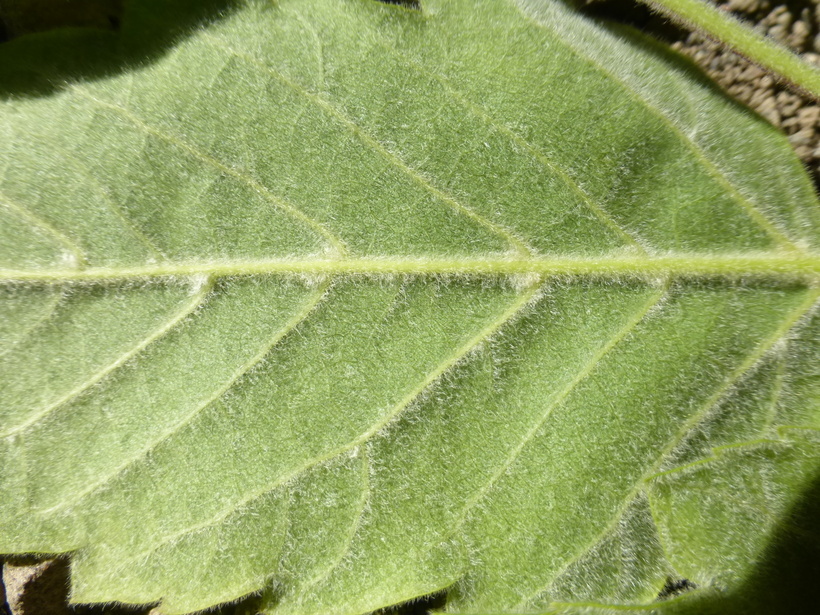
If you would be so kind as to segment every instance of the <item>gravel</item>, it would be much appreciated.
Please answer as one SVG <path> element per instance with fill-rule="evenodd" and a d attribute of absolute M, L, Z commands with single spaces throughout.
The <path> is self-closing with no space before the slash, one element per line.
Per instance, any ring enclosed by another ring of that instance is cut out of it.
<path fill-rule="evenodd" d="M 820 180 L 820 107 L 811 98 L 797 93 L 742 57 L 726 50 L 719 44 L 697 33 L 688 33 L 680 40 L 673 42 L 672 47 L 693 59 L 698 64 L 730 94 L 753 109 L 770 122 L 784 131 L 801 159 L 813 175 L 816 183 Z M 820 2 L 816 0 L 799 0 L 786 3 L 777 3 L 766 0 L 718 0 L 715 4 L 735 16 L 753 23 L 756 29 L 790 48 L 811 63 L 820 66 Z"/>

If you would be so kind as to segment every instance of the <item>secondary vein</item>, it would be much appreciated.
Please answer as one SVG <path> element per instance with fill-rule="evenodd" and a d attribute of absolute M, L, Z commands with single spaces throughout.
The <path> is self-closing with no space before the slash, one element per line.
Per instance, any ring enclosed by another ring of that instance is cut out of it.
<path fill-rule="evenodd" d="M 497 130 L 528 152 L 544 167 L 559 178 L 563 184 L 584 202 L 600 221 L 627 244 L 643 254 L 648 252 L 633 232 L 628 231 L 609 213 L 564 169 L 557 164 L 547 155 L 505 124 L 494 119 L 482 106 L 475 103 L 463 93 L 455 87 L 442 75 L 412 60 L 408 60 L 390 45 L 382 41 L 381 47 L 407 66 L 437 81 L 448 96 L 470 112 L 482 119 L 488 126 Z"/>
<path fill-rule="evenodd" d="M 230 515 L 287 483 L 308 470 L 320 464 L 352 450 L 368 442 L 402 415 L 430 386 L 482 344 L 487 342 L 503 327 L 514 320 L 537 295 L 542 287 L 540 280 L 533 280 L 529 286 L 500 314 L 450 355 L 443 360 L 431 371 L 384 416 L 352 440 L 336 448 L 306 460 L 302 464 L 288 472 L 272 480 L 270 484 L 259 490 L 250 493 L 241 500 L 232 504 L 210 519 L 165 537 L 159 538 L 153 546 L 139 553 L 130 556 L 120 563 L 126 564 L 146 558 L 163 546 L 183 536 L 201 531 L 205 531 L 224 522 Z"/>
<path fill-rule="evenodd" d="M 231 48 L 208 34 L 202 36 L 211 41 L 213 45 L 224 51 L 253 65 L 274 77 L 284 85 L 314 104 L 343 125 L 362 143 L 369 149 L 392 165 L 438 200 L 457 212 L 469 218 L 481 226 L 508 242 L 513 250 L 521 256 L 530 255 L 532 251 L 526 243 L 506 228 L 488 219 L 462 203 L 450 194 L 434 185 L 421 173 L 387 148 L 353 119 L 334 105 L 272 67 L 249 55 Z"/>
<path fill-rule="evenodd" d="M 72 90 L 87 100 L 101 107 L 109 109 L 119 114 L 144 132 L 173 145 L 208 165 L 246 185 L 273 205 L 309 227 L 312 231 L 323 238 L 335 254 L 346 255 L 347 249 L 342 240 L 323 225 L 309 216 L 300 209 L 272 192 L 265 186 L 248 174 L 200 150 L 179 137 L 158 129 L 148 124 L 136 115 L 127 109 L 115 104 L 95 97 L 75 84 Z"/>
<path fill-rule="evenodd" d="M 243 364 L 218 388 L 203 402 L 198 404 L 179 421 L 175 423 L 158 437 L 150 442 L 135 455 L 128 459 L 111 473 L 91 484 L 70 499 L 42 512 L 47 515 L 63 509 L 78 502 L 88 495 L 99 490 L 124 474 L 126 470 L 145 458 L 150 451 L 154 450 L 188 425 L 203 411 L 222 397 L 242 378 L 263 361 L 278 344 L 301 324 L 326 296 L 331 280 L 326 280 L 306 300 L 299 310 L 262 345 L 255 354 Z"/>
<path fill-rule="evenodd" d="M 579 384 L 588 378 L 610 352 L 622 343 L 661 301 L 668 291 L 668 282 L 653 293 L 641 307 L 623 326 L 619 328 L 611 338 L 593 354 L 584 367 L 558 394 L 550 403 L 538 419 L 530 428 L 516 447 L 512 449 L 502 465 L 498 467 L 480 490 L 467 500 L 452 531 L 453 534 L 466 523 L 470 512 L 493 488 L 500 478 L 504 476 L 518 459 L 525 448 L 538 434 L 552 414 L 577 388 Z"/>
<path fill-rule="evenodd" d="M 703 166 L 709 175 L 724 188 L 749 218 L 781 248 L 800 252 L 801 248 L 782 230 L 775 225 L 756 204 L 743 194 L 731 180 L 727 173 L 718 166 L 704 151 L 701 145 L 688 137 L 679 125 L 662 109 L 654 104 L 635 87 L 626 80 L 620 77 L 610 70 L 600 61 L 581 47 L 577 43 L 554 28 L 550 28 L 522 10 L 522 15 L 527 15 L 531 23 L 554 36 L 569 50 L 581 60 L 586 62 L 619 86 L 631 98 L 666 125 Z"/>
<path fill-rule="evenodd" d="M 10 427 L 0 433 L 0 438 L 5 438 L 21 432 L 41 421 L 47 416 L 59 408 L 71 402 L 137 355 L 154 342 L 167 334 L 194 312 L 198 309 L 212 289 L 213 281 L 209 279 L 170 319 L 164 322 L 160 326 L 115 360 L 93 374 L 86 380 L 55 401 L 43 407 L 20 423 Z"/>
<path fill-rule="evenodd" d="M 702 405 L 699 410 L 687 419 L 656 457 L 652 465 L 635 483 L 633 487 L 622 500 L 622 504 L 611 518 L 609 522 L 598 535 L 552 574 L 549 582 L 520 602 L 518 606 L 522 607 L 546 591 L 554 580 L 579 561 L 612 532 L 631 503 L 638 494 L 645 490 L 647 483 L 660 474 L 660 469 L 668 456 L 693 429 L 717 407 L 742 379 L 760 363 L 778 343 L 785 339 L 798 323 L 812 310 L 820 296 L 820 290 L 814 290 L 808 294 L 806 299 L 787 315 L 775 331 L 767 338 L 742 362 L 733 371 Z"/>
<path fill-rule="evenodd" d="M 48 222 L 34 214 L 24 207 L 13 201 L 3 194 L 0 194 L 0 206 L 4 206 L 8 209 L 27 222 L 33 229 L 41 231 L 48 235 L 70 253 L 75 264 L 79 266 L 86 262 L 86 257 L 84 252 L 80 246 L 66 234 Z"/>

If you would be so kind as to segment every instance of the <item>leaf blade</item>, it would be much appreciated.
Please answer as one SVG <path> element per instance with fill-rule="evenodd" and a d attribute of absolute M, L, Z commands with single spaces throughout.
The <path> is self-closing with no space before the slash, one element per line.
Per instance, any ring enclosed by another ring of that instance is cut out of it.
<path fill-rule="evenodd" d="M 50 413 L 16 422 L 1 440 L 4 550 L 75 551 L 73 599 L 152 602 L 182 614 L 283 580 L 266 598 L 272 613 L 364 612 L 452 585 L 448 607 L 457 610 L 552 608 L 564 603 L 623 601 L 647 605 L 678 565 L 707 585 L 732 558 L 709 561 L 682 525 L 660 482 L 689 480 L 672 468 L 724 463 L 726 443 L 803 442 L 789 429 L 817 423 L 810 373 L 777 353 L 817 351 L 808 315 L 817 301 L 816 199 L 784 142 L 640 41 L 624 42 L 578 19 L 556 3 L 431 3 L 421 14 L 371 2 L 316 2 L 265 7 L 251 3 L 190 35 L 153 63 L 39 99 L 3 101 L 0 187 L 35 216 L 64 236 L 81 257 L 67 260 L 53 232 L 51 262 L 4 245 L 3 293 L 42 306 L 28 326 L 44 349 L 63 342 L 75 354 L 85 341 L 54 326 L 52 285 L 77 297 L 140 297 L 156 309 L 149 287 L 188 303 L 147 338 L 108 307 L 98 336 L 121 329 L 141 340 Z M 754 391 L 779 390 L 770 406 L 746 404 L 755 427 L 726 442 L 710 435 L 713 405 L 751 371 Z M 47 380 L 50 369 L 31 362 L 24 334 L 9 340 L 11 384 L 24 392 Z M 785 502 L 806 484 L 811 444 L 767 463 L 792 467 Z M 617 543 L 650 562 L 621 574 L 611 559 Z M 759 555 L 769 530 L 744 538 L 750 559 Z M 761 367 L 782 359 L 777 386 Z M 741 128 L 760 151 L 734 142 Z M 583 577 L 601 581 L 592 596 L 584 590 Z M 32 169 L 42 177 L 42 187 L 31 187 Z"/>

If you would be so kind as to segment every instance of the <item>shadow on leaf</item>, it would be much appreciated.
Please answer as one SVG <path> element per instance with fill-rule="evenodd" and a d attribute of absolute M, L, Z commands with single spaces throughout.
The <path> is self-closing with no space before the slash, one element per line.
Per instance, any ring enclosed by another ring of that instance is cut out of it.
<path fill-rule="evenodd" d="M 178 0 L 174 2 L 159 0 L 126 1 L 121 14 L 113 10 L 104 23 L 95 18 L 54 21 L 53 16 L 40 18 L 36 14 L 23 19 L 22 36 L 0 43 L 0 98 L 48 96 L 60 90 L 66 83 L 103 78 L 155 61 L 165 53 L 177 42 L 201 25 L 230 13 L 239 3 L 235 0 Z"/>
<path fill-rule="evenodd" d="M 778 613 L 788 613 L 792 615 L 812 614 L 817 613 L 818 598 L 816 592 L 816 584 L 820 574 L 820 473 L 801 499 L 775 531 L 773 538 L 762 560 L 748 579 L 733 592 L 717 594 L 704 593 L 702 597 L 682 600 L 663 609 L 663 613 L 686 615 L 759 615 Z"/>

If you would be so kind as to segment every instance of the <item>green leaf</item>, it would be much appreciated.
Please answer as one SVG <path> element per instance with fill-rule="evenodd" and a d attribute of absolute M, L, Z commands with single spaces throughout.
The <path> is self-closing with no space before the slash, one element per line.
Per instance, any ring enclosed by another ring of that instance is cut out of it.
<path fill-rule="evenodd" d="M 809 531 L 793 510 L 819 469 L 818 295 L 820 211 L 812 187 L 781 134 L 724 97 L 681 60 L 635 34 L 589 22 L 552 0 L 428 0 L 420 11 L 363 0 L 290 0 L 242 3 L 164 47 L 139 56 L 165 3 L 130 2 L 119 39 L 78 32 L 15 40 L 0 48 L 7 93 L 0 103 L 0 341 L 0 552 L 71 553 L 73 602 L 156 602 L 168 613 L 192 612 L 264 589 L 263 605 L 270 613 L 362 613 L 444 589 L 450 613 L 502 613 L 607 608 L 675 608 L 714 596 L 736 605 L 775 535 Z M 77 50 L 51 63 L 42 59 L 67 39 Z M 696 588 L 656 604 L 676 584 Z M 81 70 L 99 48 L 112 54 Z"/>

